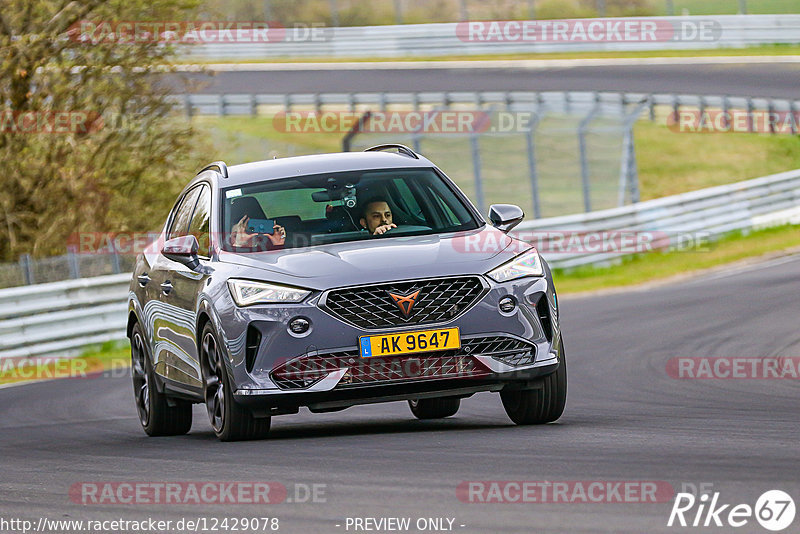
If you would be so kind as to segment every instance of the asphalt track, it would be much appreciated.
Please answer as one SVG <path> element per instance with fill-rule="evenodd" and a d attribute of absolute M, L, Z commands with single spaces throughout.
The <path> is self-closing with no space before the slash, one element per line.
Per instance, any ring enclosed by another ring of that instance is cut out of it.
<path fill-rule="evenodd" d="M 718 64 L 686 65 L 663 64 L 641 65 L 565 66 L 549 68 L 506 67 L 502 68 L 407 68 L 389 69 L 349 68 L 318 70 L 304 70 L 298 65 L 272 67 L 268 70 L 248 70 L 248 65 L 242 65 L 243 70 L 215 72 L 214 76 L 191 73 L 181 74 L 200 84 L 197 92 L 209 94 L 232 93 L 287 93 L 417 91 L 608 91 L 721 95 L 784 98 L 797 98 L 800 85 L 800 63 L 778 63 L 732 64 L 727 62 Z M 179 84 L 173 83 L 173 89 L 178 90 Z"/>
<path fill-rule="evenodd" d="M 455 491 L 461 481 L 484 480 L 568 481 L 573 480 L 665 480 L 678 492 L 684 483 L 712 483 L 722 502 L 753 504 L 765 490 L 780 489 L 800 500 L 800 466 L 798 462 L 800 383 L 796 380 L 678 380 L 667 376 L 665 365 L 672 356 L 800 356 L 797 289 L 800 276 L 800 256 L 651 289 L 562 301 L 563 325 L 569 368 L 569 393 L 566 413 L 558 423 L 540 427 L 515 427 L 508 422 L 497 395 L 484 393 L 465 400 L 456 417 L 436 422 L 415 421 L 404 403 L 364 406 L 324 415 L 306 413 L 273 418 L 273 436 L 264 442 L 218 443 L 200 406 L 190 435 L 174 438 L 147 438 L 138 425 L 128 378 L 105 378 L 55 381 L 0 390 L 0 518 L 103 519 L 173 519 L 201 517 L 279 517 L 281 533 L 345 533 L 346 517 L 455 517 L 454 531 L 468 533 L 536 532 L 669 532 L 698 530 L 665 527 L 672 503 L 543 503 L 483 504 L 460 502 Z M 278 481 L 292 490 L 295 484 L 325 484 L 325 502 L 257 505 L 76 505 L 67 496 L 71 485 L 87 481 Z M 736 532 L 766 532 L 753 520 Z M 797 532 L 798 518 L 787 532 Z"/>

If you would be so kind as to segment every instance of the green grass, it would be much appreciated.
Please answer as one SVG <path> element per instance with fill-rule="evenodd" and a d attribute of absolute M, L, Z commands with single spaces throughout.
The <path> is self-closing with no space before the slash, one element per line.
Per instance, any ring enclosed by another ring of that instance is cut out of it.
<path fill-rule="evenodd" d="M 185 59 L 180 62 L 191 64 L 248 63 L 306 63 L 367 62 L 400 62 L 455 61 L 505 60 L 585 59 L 624 58 L 681 57 L 718 57 L 741 56 L 787 56 L 800 55 L 800 45 L 776 44 L 741 48 L 725 48 L 682 50 L 622 51 L 526 53 L 508 53 L 469 55 L 447 55 L 427 57 L 411 56 L 400 58 L 374 57 L 286 57 L 262 59 L 222 59 L 218 58 L 205 60 Z"/>
<path fill-rule="evenodd" d="M 686 9 L 689 15 L 706 15 L 737 14 L 739 11 L 739 4 L 738 0 L 674 0 L 674 9 L 676 15 L 683 15 L 682 11 Z M 800 5 L 797 0 L 747 0 L 747 14 L 772 14 L 795 13 L 800 12 Z"/>
<path fill-rule="evenodd" d="M 640 180 L 641 200 L 653 199 L 800 168 L 800 140 L 799 136 L 743 133 L 676 133 L 664 126 L 664 120 L 660 119 L 656 122 L 641 121 L 634 127 Z"/>
<path fill-rule="evenodd" d="M 556 271 L 553 276 L 560 294 L 587 292 L 635 285 L 703 270 L 748 258 L 752 258 L 800 247 L 800 227 L 796 225 L 787 225 L 745 233 L 736 232 L 710 244 L 707 250 L 688 251 L 656 252 L 641 254 L 626 258 L 621 264 L 607 267 L 583 267 L 568 271 Z"/>

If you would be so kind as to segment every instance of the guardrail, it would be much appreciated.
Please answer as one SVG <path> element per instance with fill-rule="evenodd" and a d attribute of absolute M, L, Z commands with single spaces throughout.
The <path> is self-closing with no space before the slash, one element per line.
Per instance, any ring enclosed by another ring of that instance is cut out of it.
<path fill-rule="evenodd" d="M 637 203 L 632 205 L 595 212 L 523 222 L 514 230 L 515 234 L 538 245 L 549 264 L 556 268 L 567 269 L 584 265 L 603 265 L 613 263 L 631 252 L 614 250 L 619 244 L 619 237 L 614 237 L 613 232 L 624 230 L 631 240 L 642 235 L 651 249 L 678 248 L 685 244 L 680 242 L 693 233 L 712 240 L 716 237 L 734 231 L 766 227 L 789 223 L 800 224 L 800 169 L 750 180 Z M 586 244 L 591 242 L 593 247 L 606 237 L 611 245 L 605 250 L 594 251 L 587 249 Z M 573 238 L 578 245 L 570 246 L 568 241 Z"/>
<path fill-rule="evenodd" d="M 547 260 L 554 268 L 568 268 L 584 265 L 600 265 L 618 261 L 626 252 L 602 251 L 560 252 L 552 240 L 566 236 L 619 231 L 646 232 L 655 237 L 651 242 L 654 249 L 673 245 L 685 232 L 703 232 L 709 239 L 732 231 L 771 226 L 786 223 L 800 223 L 800 169 L 737 183 L 644 202 L 624 207 L 584 214 L 523 222 L 513 233 L 529 240 L 533 238 Z M 113 275 L 0 290 L 0 358 L 74 354 L 87 344 L 124 339 L 126 322 L 126 297 L 130 280 L 130 274 Z"/>
<path fill-rule="evenodd" d="M 124 339 L 127 316 L 126 298 L 131 277 L 130 273 L 126 273 L 5 289 L 0 291 L 0 359 L 51 355 L 68 356 L 76 354 L 87 345 L 115 340 Z"/>
<path fill-rule="evenodd" d="M 729 15 L 673 17 L 648 17 L 601 19 L 622 29 L 619 39 L 613 36 L 603 41 L 593 40 L 589 24 L 598 19 L 586 19 L 578 23 L 587 27 L 576 35 L 572 31 L 576 21 L 566 21 L 570 32 L 559 42 L 544 42 L 540 39 L 523 41 L 521 28 L 510 27 L 507 33 L 502 25 L 498 34 L 490 34 L 505 40 L 475 41 L 459 36 L 467 23 L 447 23 L 328 28 L 304 38 L 292 35 L 287 40 L 262 43 L 220 42 L 192 45 L 181 50 L 185 59 L 222 60 L 266 59 L 280 57 L 358 58 L 387 57 L 426 57 L 460 55 L 477 55 L 499 53 L 540 53 L 586 51 L 617 51 L 739 48 L 756 45 L 781 43 L 792 44 L 800 43 L 800 15 Z M 625 22 L 648 23 L 656 24 L 658 28 L 655 40 L 624 40 Z M 555 21 L 530 21 L 530 23 L 552 26 Z M 511 41 L 507 35 L 512 33 L 520 37 Z M 683 30 L 686 34 L 673 38 Z M 488 27 L 483 33 L 490 36 Z"/>

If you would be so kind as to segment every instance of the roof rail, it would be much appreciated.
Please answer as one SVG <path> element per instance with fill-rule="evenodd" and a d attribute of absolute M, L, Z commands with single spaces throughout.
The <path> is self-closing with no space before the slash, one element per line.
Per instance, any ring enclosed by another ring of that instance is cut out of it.
<path fill-rule="evenodd" d="M 215 161 L 203 167 L 197 174 L 199 174 L 207 170 L 215 170 L 221 174 L 223 178 L 228 178 L 228 167 L 224 161 Z"/>
<path fill-rule="evenodd" d="M 399 153 L 404 155 L 415 159 L 419 159 L 419 157 L 413 150 L 406 146 L 401 144 L 381 144 L 365 149 L 364 152 L 377 151 L 381 151 L 393 149 L 397 149 Z"/>

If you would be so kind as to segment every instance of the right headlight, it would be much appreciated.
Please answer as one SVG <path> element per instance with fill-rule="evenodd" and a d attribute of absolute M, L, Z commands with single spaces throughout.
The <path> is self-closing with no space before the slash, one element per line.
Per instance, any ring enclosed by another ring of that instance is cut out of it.
<path fill-rule="evenodd" d="M 487 276 L 498 282 L 504 282 L 528 276 L 544 276 L 544 271 L 542 261 L 536 249 L 530 249 L 530 250 L 518 256 L 510 261 L 487 273 Z"/>
<path fill-rule="evenodd" d="M 229 279 L 227 283 L 232 296 L 238 306 L 246 306 L 259 303 L 295 303 L 300 302 L 309 295 L 312 291 L 293 287 L 254 281 L 237 279 Z"/>

